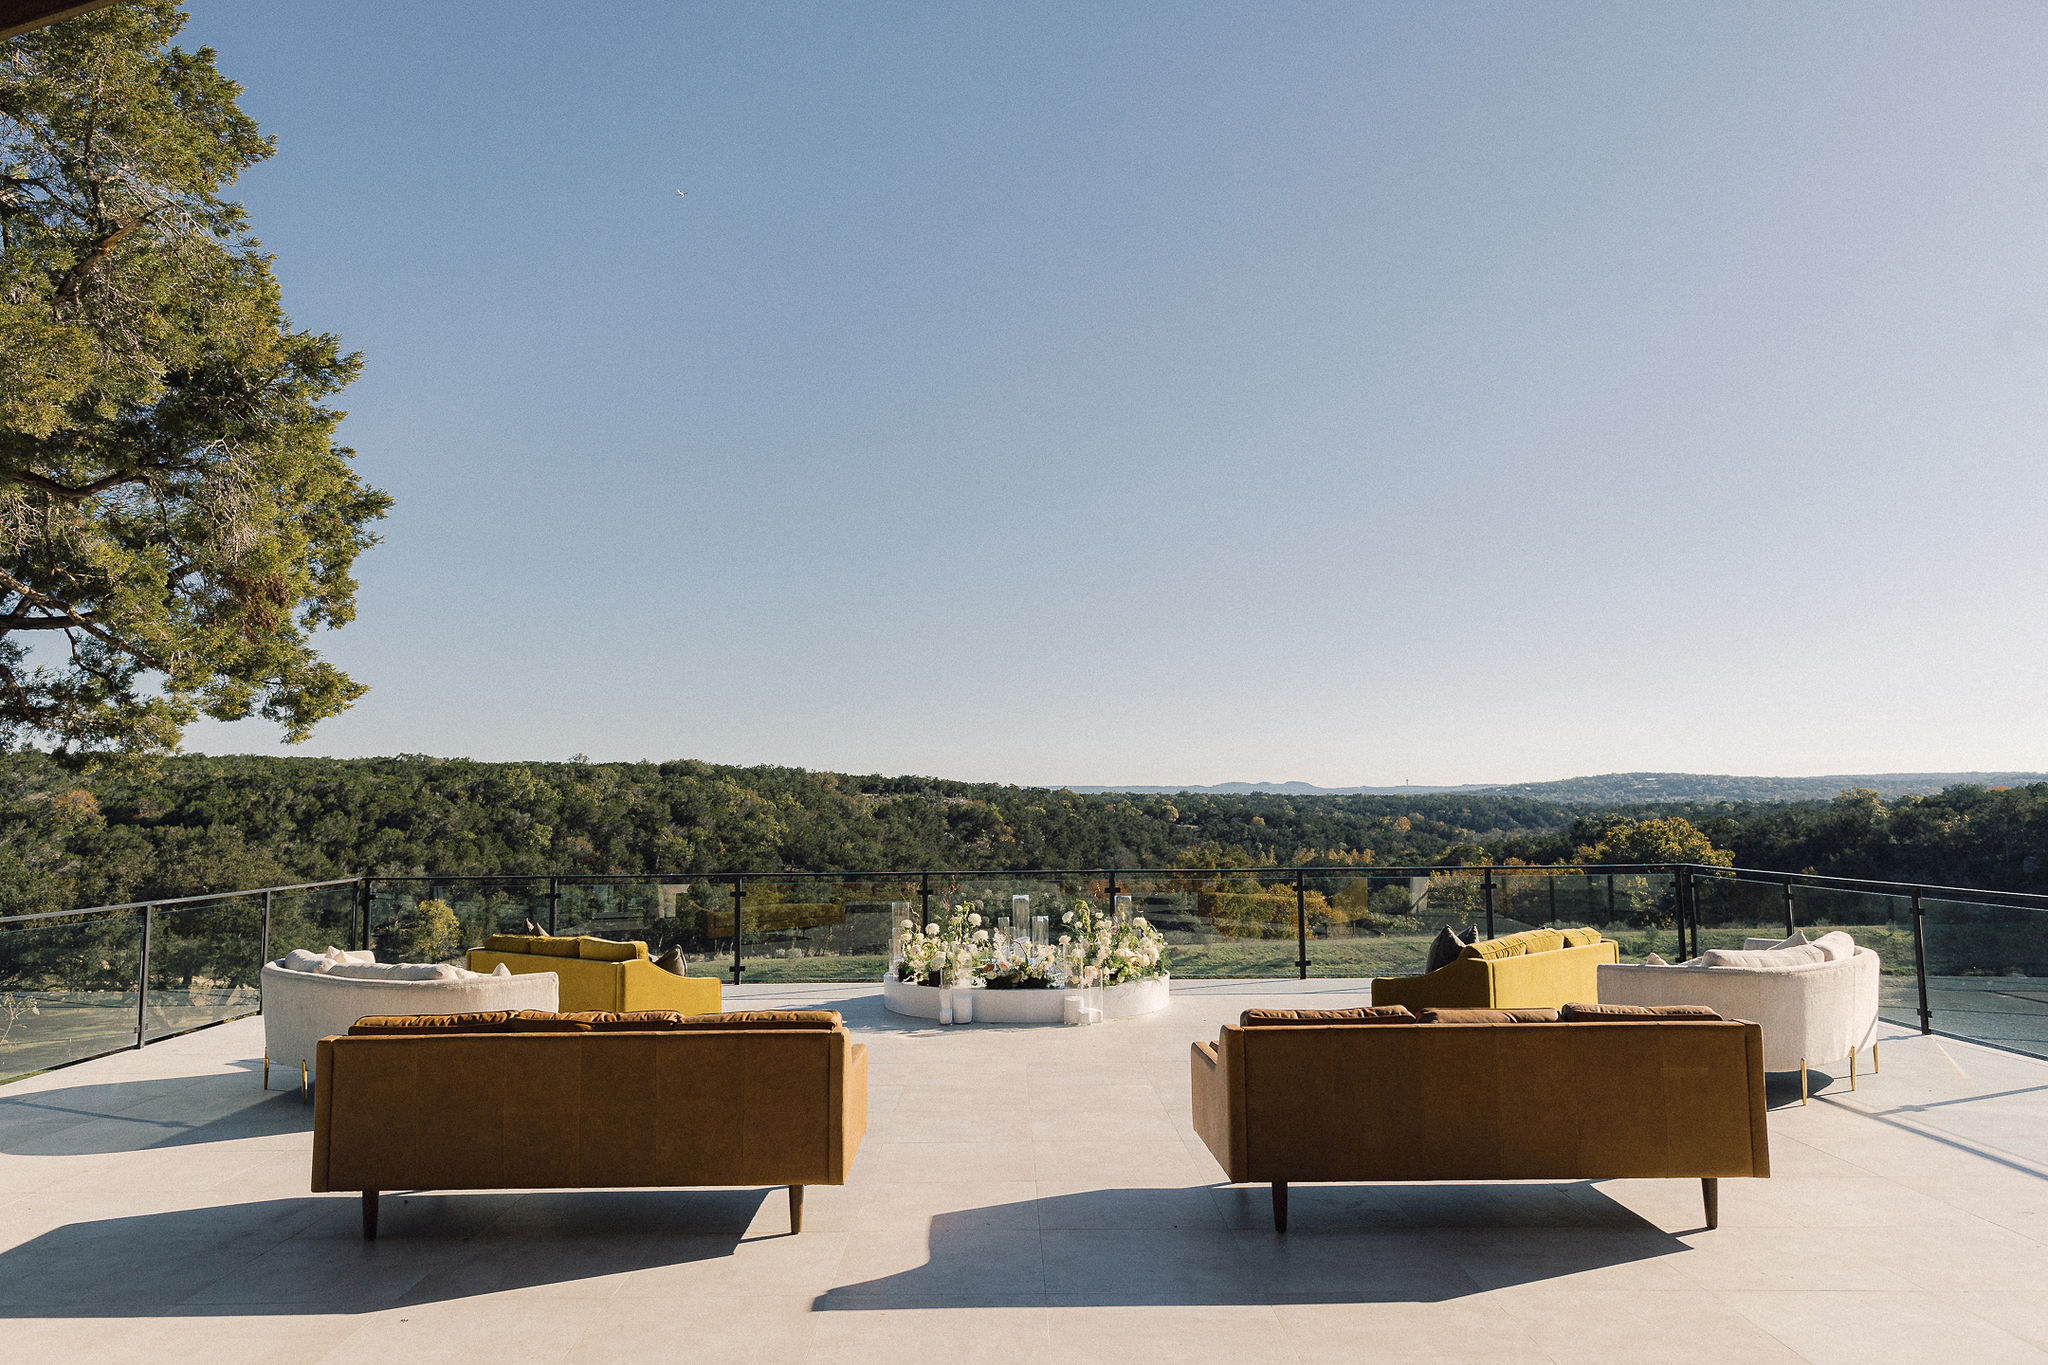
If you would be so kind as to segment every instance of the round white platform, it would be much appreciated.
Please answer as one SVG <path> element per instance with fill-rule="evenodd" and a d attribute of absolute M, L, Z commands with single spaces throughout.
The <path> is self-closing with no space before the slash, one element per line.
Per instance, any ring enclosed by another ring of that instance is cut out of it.
<path fill-rule="evenodd" d="M 1030 988 L 1011 989 L 955 988 L 956 1001 L 962 994 L 971 996 L 973 1023 L 1009 1024 L 1064 1024 L 1066 998 L 1085 994 L 1078 989 Z M 1137 1017 L 1164 1009 L 1170 1001 L 1170 978 L 1159 977 L 1106 988 L 1101 991 L 1104 1019 Z M 884 978 L 884 1005 L 892 1012 L 916 1018 L 938 1019 L 943 989 L 902 982 L 891 976 Z"/>

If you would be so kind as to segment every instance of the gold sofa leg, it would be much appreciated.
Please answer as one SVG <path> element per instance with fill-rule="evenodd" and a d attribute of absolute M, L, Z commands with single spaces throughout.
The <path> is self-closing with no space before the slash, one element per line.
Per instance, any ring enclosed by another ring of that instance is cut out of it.
<path fill-rule="evenodd" d="M 1287 1230 L 1288 1218 L 1288 1181 L 1273 1181 L 1271 1190 L 1274 1222 L 1276 1233 L 1284 1234 Z"/>
<path fill-rule="evenodd" d="M 309 1103 L 309 1078 L 307 1064 L 302 1060 L 300 1065 L 301 1075 L 301 1096 L 302 1104 Z"/>
<path fill-rule="evenodd" d="M 1879 1047 L 1878 1042 L 1874 1040 L 1872 1046 L 1872 1068 L 1873 1074 L 1881 1074 L 1881 1068 L 1879 1060 Z"/>
<path fill-rule="evenodd" d="M 1852 1047 L 1849 1057 L 1851 1074 L 1851 1087 L 1853 1093 L 1857 1087 L 1857 1049 Z"/>
<path fill-rule="evenodd" d="M 1802 1101 L 1802 1105 L 1806 1105 L 1808 1101 L 1808 1080 L 1806 1059 L 1802 1059 L 1800 1066 Z"/>
<path fill-rule="evenodd" d="M 1706 1229 L 1713 1230 L 1718 1228 L 1718 1178 L 1703 1178 L 1701 1182 L 1703 1198 Z"/>
<path fill-rule="evenodd" d="M 268 1078 L 270 1066 L 270 1060 L 266 1053 L 262 1060 L 262 1088 L 267 1091 L 268 1087 Z"/>
<path fill-rule="evenodd" d="M 804 1186 L 791 1184 L 788 1188 L 788 1194 L 791 1235 L 799 1235 L 802 1229 Z"/>

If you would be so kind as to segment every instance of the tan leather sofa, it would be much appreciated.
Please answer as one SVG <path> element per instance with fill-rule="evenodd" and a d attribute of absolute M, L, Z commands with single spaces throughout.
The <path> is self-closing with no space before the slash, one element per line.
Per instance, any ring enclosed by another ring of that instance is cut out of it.
<path fill-rule="evenodd" d="M 501 1011 L 466 1015 L 366 1019 L 318 1044 L 312 1191 L 362 1191 L 364 1238 L 375 1238 L 379 1190 L 788 1185 L 792 1232 L 800 1231 L 804 1185 L 843 1184 L 866 1127 L 868 1054 L 833 1011 L 767 1011 L 688 1016 L 673 1012 L 557 1014 L 534 1011 Z"/>
<path fill-rule="evenodd" d="M 1286 1231 L 1288 1184 L 1308 1181 L 1571 1180 L 1637 1177 L 1700 1177 L 1709 1229 L 1718 1224 L 1718 1177 L 1769 1175 L 1761 1031 L 1755 1023 L 1705 1018 L 1617 1017 L 1578 1022 L 1448 1022 L 1477 1015 L 1557 1016 L 1553 1011 L 1430 1011 L 1443 1022 L 1420 1022 L 1396 1006 L 1377 1011 L 1315 1012 L 1249 1011 L 1214 1042 L 1193 1044 L 1193 1124 L 1232 1182 L 1271 1182 L 1276 1230 Z"/>

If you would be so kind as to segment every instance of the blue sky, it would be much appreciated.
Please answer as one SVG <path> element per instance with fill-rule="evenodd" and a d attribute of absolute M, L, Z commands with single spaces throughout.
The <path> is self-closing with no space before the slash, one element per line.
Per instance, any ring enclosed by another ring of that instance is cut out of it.
<path fill-rule="evenodd" d="M 187 44 L 211 44 L 280 152 L 239 186 L 301 326 L 336 332 L 368 357 L 343 433 L 397 507 L 361 568 L 360 618 L 325 647 L 373 692 L 299 751 L 762 762 L 1024 782 L 1502 782 L 1641 768 L 1762 773 L 2048 768 L 2044 431 L 2048 418 L 2048 5 L 1953 5 L 601 5 L 597 25 L 562 27 L 559 6 L 193 0 Z M 284 751 L 255 723 L 193 729 L 198 751 Z"/>

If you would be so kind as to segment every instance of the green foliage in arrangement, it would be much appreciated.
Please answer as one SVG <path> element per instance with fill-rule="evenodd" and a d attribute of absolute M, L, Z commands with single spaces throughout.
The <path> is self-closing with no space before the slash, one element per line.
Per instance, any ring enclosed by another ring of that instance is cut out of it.
<path fill-rule="evenodd" d="M 170 751 L 193 718 L 267 717 L 296 741 L 365 691 L 318 655 L 311 636 L 354 617 L 353 564 L 390 499 L 362 482 L 333 438 L 341 414 L 324 403 L 357 376 L 362 363 L 332 336 L 296 330 L 284 313 L 272 265 L 225 189 L 273 150 L 206 49 L 188 53 L 172 44 L 186 17 L 172 0 L 135 0 L 0 43 L 0 743 L 43 742 L 78 750 Z"/>

